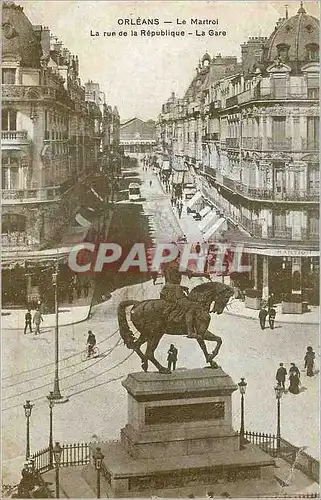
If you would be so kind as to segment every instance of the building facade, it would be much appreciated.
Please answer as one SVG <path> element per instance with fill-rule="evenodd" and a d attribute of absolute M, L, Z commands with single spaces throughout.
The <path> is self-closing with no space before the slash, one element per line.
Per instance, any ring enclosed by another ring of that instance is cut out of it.
<path fill-rule="evenodd" d="M 217 59 L 205 54 L 197 69 L 197 73 L 183 99 L 170 98 L 163 108 L 158 125 L 164 152 L 171 153 L 175 161 L 186 161 L 194 173 L 195 181 L 202 196 L 198 203 L 210 203 L 217 218 L 224 217 L 228 222 L 229 231 L 223 235 L 243 242 L 251 258 L 253 287 L 261 290 L 265 298 L 271 291 L 277 295 L 296 294 L 304 300 L 317 302 L 319 264 L 319 21 L 308 14 L 301 3 L 297 15 L 280 19 L 269 38 L 259 37 L 251 38 L 242 45 L 242 61 L 239 65 L 234 59 L 225 58 L 224 70 L 216 71 Z"/>
<path fill-rule="evenodd" d="M 43 261 L 45 249 L 53 249 L 64 246 L 64 235 L 72 234 L 77 224 L 75 217 L 85 193 L 90 189 L 93 178 L 101 173 L 103 150 L 119 146 L 119 116 L 117 110 L 110 113 L 97 83 L 89 82 L 83 86 L 79 76 L 79 56 L 72 55 L 50 31 L 48 27 L 33 26 L 21 7 L 11 2 L 5 2 L 2 7 L 2 167 L 2 242 L 4 266 L 8 270 L 24 264 L 32 253 L 33 260 Z M 11 273 L 4 273 L 5 282 L 12 279 Z"/>
<path fill-rule="evenodd" d="M 156 123 L 152 120 L 144 121 L 137 118 L 133 118 L 121 124 L 120 129 L 120 144 L 123 148 L 125 155 L 132 158 L 140 159 L 150 154 L 154 151 L 156 144 Z"/>

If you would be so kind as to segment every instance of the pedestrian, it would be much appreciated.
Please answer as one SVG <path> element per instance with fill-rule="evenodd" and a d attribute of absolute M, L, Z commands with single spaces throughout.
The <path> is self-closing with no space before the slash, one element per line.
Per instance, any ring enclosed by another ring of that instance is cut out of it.
<path fill-rule="evenodd" d="M 312 377 L 314 374 L 313 369 L 314 367 L 315 353 L 310 345 L 309 347 L 308 345 L 307 350 L 304 359 L 306 371 L 307 376 Z"/>
<path fill-rule="evenodd" d="M 283 363 L 280 363 L 279 367 L 277 370 L 276 375 L 277 385 L 282 387 L 285 391 L 285 383 L 287 372 L 286 368 L 283 365 Z"/>
<path fill-rule="evenodd" d="M 152 186 L 152 181 L 151 179 L 149 183 L 150 187 Z"/>
<path fill-rule="evenodd" d="M 37 309 L 34 314 L 33 321 L 33 322 L 35 325 L 35 335 L 40 334 L 40 325 L 43 320 L 41 313 L 39 309 Z"/>
<path fill-rule="evenodd" d="M 79 300 L 81 297 L 82 289 L 82 285 L 80 279 L 78 279 L 75 286 L 77 297 Z"/>
<path fill-rule="evenodd" d="M 300 390 L 299 387 L 300 383 L 300 379 L 297 373 L 298 372 L 291 372 L 289 379 L 290 382 L 289 389 L 288 389 L 290 393 L 295 394 L 299 394 Z"/>
<path fill-rule="evenodd" d="M 178 356 L 178 351 L 174 344 L 170 344 L 170 347 L 168 351 L 168 355 L 167 359 L 168 363 L 168 369 L 173 371 L 176 369 L 176 365 Z"/>
<path fill-rule="evenodd" d="M 86 279 L 83 284 L 84 296 L 87 297 L 88 297 L 89 292 L 90 284 L 88 279 Z"/>
<path fill-rule="evenodd" d="M 151 276 L 153 280 L 153 285 L 155 285 L 158 277 L 158 275 L 157 271 L 152 271 L 151 274 Z"/>
<path fill-rule="evenodd" d="M 268 308 L 273 308 L 274 304 L 274 295 L 275 294 L 271 293 L 268 298 L 267 304 L 268 306 Z"/>
<path fill-rule="evenodd" d="M 28 326 L 31 334 L 32 332 L 32 326 L 31 322 L 32 320 L 32 316 L 30 310 L 30 308 L 28 308 L 27 313 L 25 315 L 25 321 L 24 334 L 28 333 L 27 332 L 27 328 Z"/>
<path fill-rule="evenodd" d="M 268 308 L 268 317 L 269 325 L 271 329 L 274 329 L 274 324 L 276 315 L 276 311 L 273 306 Z"/>
<path fill-rule="evenodd" d="M 259 318 L 261 329 L 264 330 L 265 328 L 266 316 L 267 318 L 268 313 L 265 307 L 262 307 L 260 310 L 259 314 Z"/>
<path fill-rule="evenodd" d="M 199 254 L 201 250 L 201 247 L 199 242 L 198 241 L 195 247 L 195 250 L 197 254 Z"/>

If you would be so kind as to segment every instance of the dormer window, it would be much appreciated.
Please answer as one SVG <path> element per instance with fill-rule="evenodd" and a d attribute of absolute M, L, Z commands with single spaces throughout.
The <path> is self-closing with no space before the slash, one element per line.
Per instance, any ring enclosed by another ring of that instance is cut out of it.
<path fill-rule="evenodd" d="M 290 47 L 289 45 L 281 43 L 283 44 L 277 44 L 277 56 L 282 62 L 286 62 L 287 61 L 289 56 L 288 55 Z"/>
<path fill-rule="evenodd" d="M 307 59 L 312 62 L 314 61 L 318 61 L 319 59 L 319 45 L 315 44 L 310 44 L 306 46 L 307 54 Z"/>

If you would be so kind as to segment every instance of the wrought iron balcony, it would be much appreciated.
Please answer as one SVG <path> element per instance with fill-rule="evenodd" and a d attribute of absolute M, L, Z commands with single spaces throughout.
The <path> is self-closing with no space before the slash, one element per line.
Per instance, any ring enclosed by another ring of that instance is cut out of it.
<path fill-rule="evenodd" d="M 17 203 L 38 202 L 44 202 L 55 201 L 60 198 L 61 191 L 60 187 L 55 187 L 49 188 L 32 189 L 12 190 L 2 189 L 2 203 L 5 204 Z"/>
<path fill-rule="evenodd" d="M 240 139 L 238 138 L 227 138 L 225 139 L 226 143 L 226 147 L 228 148 L 235 149 L 240 147 Z"/>
<path fill-rule="evenodd" d="M 218 133 L 209 133 L 202 136 L 202 142 L 211 142 L 218 141 L 219 139 Z"/>
<path fill-rule="evenodd" d="M 319 142 L 316 138 L 316 140 L 309 140 L 302 138 L 301 139 L 301 147 L 302 151 L 318 151 L 319 149 Z"/>
<path fill-rule="evenodd" d="M 233 106 L 238 104 L 238 96 L 236 95 L 234 96 L 232 96 L 226 99 L 226 108 Z"/>
<path fill-rule="evenodd" d="M 2 142 L 5 143 L 9 142 L 10 143 L 22 144 L 29 143 L 27 131 L 2 131 L 1 134 Z"/>
<path fill-rule="evenodd" d="M 61 89 L 57 89 L 47 86 L 40 86 L 12 85 L 2 85 L 2 96 L 3 100 L 30 101 L 52 100 L 57 101 L 64 104 L 70 108 L 75 109 L 75 103 L 70 97 L 66 90 Z"/>
<path fill-rule="evenodd" d="M 270 137 L 268 137 L 267 140 L 267 148 L 268 150 L 279 151 L 284 151 L 282 150 L 288 151 L 292 149 L 292 138 L 286 138 L 283 140 L 277 140 Z"/>
<path fill-rule="evenodd" d="M 256 150 L 260 151 L 262 148 L 262 138 L 260 137 L 243 137 L 242 140 L 242 145 L 243 149 Z"/>

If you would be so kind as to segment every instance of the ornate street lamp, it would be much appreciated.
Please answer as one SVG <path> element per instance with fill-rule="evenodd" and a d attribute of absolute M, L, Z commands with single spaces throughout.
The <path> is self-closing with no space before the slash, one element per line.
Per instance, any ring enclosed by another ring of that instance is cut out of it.
<path fill-rule="evenodd" d="M 59 498 L 59 469 L 62 451 L 62 447 L 60 446 L 59 442 L 56 442 L 54 447 L 53 449 L 53 453 L 55 461 L 56 479 L 55 477 L 56 485 L 56 498 Z"/>
<path fill-rule="evenodd" d="M 281 386 L 277 385 L 274 387 L 277 403 L 277 454 L 278 458 L 280 455 L 280 451 L 281 433 L 280 427 L 281 407 L 281 398 L 283 393 L 283 389 Z"/>
<path fill-rule="evenodd" d="M 95 452 L 92 453 L 95 468 L 97 472 L 97 498 L 100 498 L 100 474 L 103 458 L 104 460 L 104 455 L 102 454 L 101 449 L 100 447 L 97 447 Z"/>
<path fill-rule="evenodd" d="M 26 422 L 26 460 L 28 460 L 30 456 L 30 418 L 32 410 L 33 406 L 35 405 L 30 404 L 30 400 L 26 400 L 26 402 L 23 406 L 25 412 Z"/>
<path fill-rule="evenodd" d="M 244 395 L 246 391 L 247 383 L 246 383 L 244 378 L 241 378 L 241 380 L 238 384 L 239 389 L 241 396 L 241 416 L 240 437 L 240 450 L 244 449 L 245 440 L 244 435 Z"/>
<path fill-rule="evenodd" d="M 50 391 L 49 395 L 47 397 L 49 404 L 49 462 L 51 469 L 53 466 L 53 409 L 55 402 L 53 391 Z"/>

